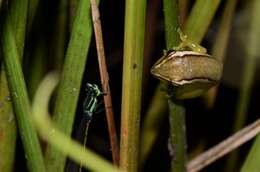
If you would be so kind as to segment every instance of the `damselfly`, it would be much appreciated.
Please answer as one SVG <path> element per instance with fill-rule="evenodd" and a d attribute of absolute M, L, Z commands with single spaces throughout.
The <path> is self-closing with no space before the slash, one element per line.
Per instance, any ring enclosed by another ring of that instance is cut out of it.
<path fill-rule="evenodd" d="M 101 95 L 102 93 L 99 89 L 97 85 L 93 84 L 91 84 L 87 83 L 86 88 L 86 97 L 83 104 L 83 111 L 85 116 L 88 120 L 89 122 L 92 118 L 92 116 L 95 110 L 96 110 L 97 104 L 97 97 Z"/>
<path fill-rule="evenodd" d="M 97 85 L 93 84 L 91 84 L 87 83 L 86 88 L 86 97 L 84 101 L 83 106 L 84 117 L 86 122 L 86 126 L 84 140 L 84 146 L 85 148 L 86 144 L 88 132 L 89 125 L 91 121 L 93 114 L 94 113 L 95 113 L 98 103 L 97 97 L 101 95 L 102 93 L 99 89 Z M 79 171 L 81 172 L 82 170 L 82 164 L 80 164 L 80 168 Z"/>

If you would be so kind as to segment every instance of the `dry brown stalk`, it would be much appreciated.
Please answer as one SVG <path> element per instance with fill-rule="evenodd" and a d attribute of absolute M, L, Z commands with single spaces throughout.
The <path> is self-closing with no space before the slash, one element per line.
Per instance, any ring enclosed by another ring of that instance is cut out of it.
<path fill-rule="evenodd" d="M 107 121 L 111 147 L 112 151 L 113 163 L 116 165 L 120 164 L 119 163 L 119 150 L 116 131 L 114 119 L 114 115 L 112 105 L 112 101 L 110 91 L 109 82 L 109 78 L 107 70 L 106 61 L 103 42 L 102 33 L 102 31 L 99 12 L 96 2 L 96 0 L 91 0 L 91 5 L 92 17 L 94 28 L 96 43 L 98 58 L 99 67 L 102 86 L 103 92 L 105 93 L 104 97 L 104 101 L 106 114 Z"/>

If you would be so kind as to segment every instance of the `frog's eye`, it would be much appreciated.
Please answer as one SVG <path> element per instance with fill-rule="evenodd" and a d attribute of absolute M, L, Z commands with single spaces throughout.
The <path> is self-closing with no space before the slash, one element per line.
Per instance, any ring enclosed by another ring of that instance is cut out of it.
<path fill-rule="evenodd" d="M 151 70 L 151 73 L 157 78 L 161 80 L 166 81 L 171 84 L 175 86 L 175 93 L 176 97 L 180 99 L 189 98 L 195 97 L 200 95 L 214 85 L 220 80 L 222 72 L 222 63 L 221 63 L 209 55 L 208 54 L 200 53 L 192 51 L 177 51 L 172 53 L 160 60 L 155 64 Z"/>

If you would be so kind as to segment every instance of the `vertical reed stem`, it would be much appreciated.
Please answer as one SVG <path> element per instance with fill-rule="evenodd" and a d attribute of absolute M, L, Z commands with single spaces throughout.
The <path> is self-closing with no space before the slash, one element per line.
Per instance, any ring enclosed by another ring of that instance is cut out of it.
<path fill-rule="evenodd" d="M 142 93 L 141 92 L 143 67 L 144 45 L 145 18 L 146 4 L 146 0 L 126 0 L 125 25 L 124 48 L 123 80 L 122 89 L 122 94 L 121 129 L 120 158 L 120 167 L 127 172 L 136 172 L 138 168 L 138 158 L 139 136 L 140 120 L 141 98 Z"/>

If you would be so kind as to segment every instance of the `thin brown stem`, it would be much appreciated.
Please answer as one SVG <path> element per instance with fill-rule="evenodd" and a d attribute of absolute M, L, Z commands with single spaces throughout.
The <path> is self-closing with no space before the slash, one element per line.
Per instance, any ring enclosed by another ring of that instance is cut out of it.
<path fill-rule="evenodd" d="M 200 155 L 189 162 L 187 168 L 187 172 L 196 172 L 202 169 L 215 161 L 220 158 L 237 148 L 254 137 L 260 132 L 260 118 L 253 123 L 226 139 L 207 151 L 201 154 Z"/>
<path fill-rule="evenodd" d="M 101 81 L 104 94 L 105 93 L 104 97 L 104 101 L 107 120 L 108 124 L 108 128 L 110 140 L 110 145 L 111 143 L 113 161 L 115 165 L 119 165 L 119 150 L 116 131 L 114 119 L 114 115 L 112 105 L 112 101 L 110 91 L 109 82 L 109 78 L 107 70 L 105 55 L 103 41 L 101 24 L 99 16 L 99 11 L 96 2 L 96 0 L 91 0 L 91 4 L 92 16 L 94 28 L 97 50 L 99 66 Z"/>

